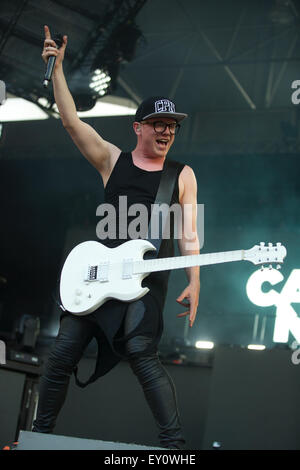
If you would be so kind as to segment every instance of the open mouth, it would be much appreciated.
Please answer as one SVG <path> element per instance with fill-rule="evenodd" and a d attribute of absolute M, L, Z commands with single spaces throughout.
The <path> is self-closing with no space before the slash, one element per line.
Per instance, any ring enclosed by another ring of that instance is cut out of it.
<path fill-rule="evenodd" d="M 168 140 L 162 139 L 157 139 L 156 141 L 158 145 L 161 149 L 166 149 L 166 148 L 168 144 Z"/>

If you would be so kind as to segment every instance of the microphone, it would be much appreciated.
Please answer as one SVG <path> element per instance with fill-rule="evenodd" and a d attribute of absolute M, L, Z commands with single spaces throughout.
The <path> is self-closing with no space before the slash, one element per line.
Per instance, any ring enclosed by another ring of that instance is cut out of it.
<path fill-rule="evenodd" d="M 47 67 L 43 84 L 44 87 L 47 88 L 50 81 L 51 81 L 52 75 L 54 68 L 56 60 L 56 56 L 50 56 L 47 63 Z M 63 43 L 63 37 L 61 34 L 57 34 L 57 35 L 53 37 L 53 39 L 57 45 L 58 50 L 62 45 Z"/>

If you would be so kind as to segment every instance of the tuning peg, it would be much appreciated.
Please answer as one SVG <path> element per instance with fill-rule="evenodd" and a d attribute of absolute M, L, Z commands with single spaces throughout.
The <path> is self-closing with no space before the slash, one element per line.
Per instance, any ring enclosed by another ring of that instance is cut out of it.
<path fill-rule="evenodd" d="M 277 246 L 281 246 L 281 242 L 277 242 L 276 244 Z"/>
<path fill-rule="evenodd" d="M 261 267 L 261 271 L 263 271 L 265 269 L 263 264 Z"/>
<path fill-rule="evenodd" d="M 269 268 L 270 271 L 271 269 L 272 271 L 273 267 L 270 263 Z"/>
<path fill-rule="evenodd" d="M 260 246 L 262 247 L 265 246 L 265 242 L 260 242 Z"/>
<path fill-rule="evenodd" d="M 281 265 L 279 263 L 276 267 L 277 270 L 280 270 L 281 269 Z"/>
<path fill-rule="evenodd" d="M 274 246 L 273 245 L 273 244 L 269 242 L 268 245 L 270 247 Z"/>

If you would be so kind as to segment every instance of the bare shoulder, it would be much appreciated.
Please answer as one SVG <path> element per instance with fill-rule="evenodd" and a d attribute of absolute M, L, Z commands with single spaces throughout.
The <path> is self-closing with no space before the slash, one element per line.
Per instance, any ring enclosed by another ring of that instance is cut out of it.
<path fill-rule="evenodd" d="M 189 183 L 193 182 L 194 184 L 196 181 L 196 179 L 195 174 L 193 170 L 190 166 L 186 165 L 185 165 L 180 174 L 180 178 L 182 178 L 183 182 Z"/>
<path fill-rule="evenodd" d="M 194 171 L 193 170 L 190 166 L 186 165 L 185 165 L 181 172 L 179 176 L 179 200 L 181 201 L 183 196 L 188 194 L 187 193 L 195 194 L 197 191 L 197 182 Z"/>

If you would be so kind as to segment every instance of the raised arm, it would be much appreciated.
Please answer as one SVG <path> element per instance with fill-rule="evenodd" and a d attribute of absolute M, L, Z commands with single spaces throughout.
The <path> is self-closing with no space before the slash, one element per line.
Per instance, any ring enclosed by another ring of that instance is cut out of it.
<path fill-rule="evenodd" d="M 57 49 L 55 42 L 51 39 L 51 35 L 48 26 L 44 26 L 45 36 L 44 47 L 42 57 L 46 64 L 51 55 L 56 56 L 56 62 L 52 78 L 55 101 L 57 105 L 63 125 L 80 151 L 99 172 L 103 179 L 104 183 L 106 182 L 113 166 L 120 153 L 120 149 L 105 140 L 88 124 L 80 120 L 77 114 L 76 107 L 72 96 L 69 90 L 63 71 L 63 61 L 67 43 L 67 36 L 63 36 L 63 43 L 60 49 Z"/>

